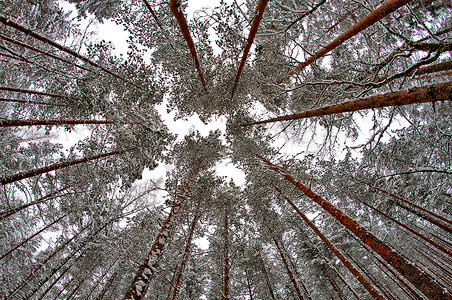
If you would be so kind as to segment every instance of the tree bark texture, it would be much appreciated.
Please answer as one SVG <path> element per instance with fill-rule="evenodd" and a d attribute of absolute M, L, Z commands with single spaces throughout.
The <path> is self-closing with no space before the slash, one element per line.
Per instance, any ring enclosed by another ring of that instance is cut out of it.
<path fill-rule="evenodd" d="M 118 150 L 110 152 L 96 155 L 68 161 L 56 163 L 51 165 L 36 169 L 17 173 L 13 175 L 6 176 L 0 179 L 0 184 L 4 185 L 35 176 L 71 166 L 91 161 L 126 152 L 126 150 Z"/>
<path fill-rule="evenodd" d="M 323 199 L 312 191 L 285 172 L 261 156 L 257 155 L 260 159 L 272 169 L 283 176 L 287 180 L 315 202 L 348 229 L 362 241 L 376 252 L 388 263 L 393 267 L 427 297 L 431 299 L 450 299 L 450 292 L 420 270 L 409 261 L 371 233 L 364 229 L 355 221 L 330 203 Z"/>
<path fill-rule="evenodd" d="M 291 281 L 293 286 L 296 291 L 297 295 L 300 300 L 303 300 L 303 297 L 300 289 L 299 288 L 295 278 L 292 272 L 281 248 L 277 240 L 273 237 L 272 237 L 278 251 L 285 267 L 287 273 Z"/>
<path fill-rule="evenodd" d="M 181 264 L 178 271 L 175 284 L 174 285 L 174 290 L 172 298 L 172 300 L 174 300 L 177 298 L 179 290 L 179 286 L 181 282 L 183 272 L 188 261 L 190 255 L 191 247 L 192 249 L 191 244 L 196 225 L 198 221 L 200 216 L 198 211 L 197 211 L 195 216 L 190 227 L 190 230 L 185 249 L 182 259 Z"/>
<path fill-rule="evenodd" d="M 53 59 L 61 61 L 79 68 L 87 71 L 91 71 L 90 69 L 69 61 L 65 59 L 60 57 L 44 51 L 40 49 L 29 45 L 6 36 L 0 34 L 0 38 L 5 40 L 9 42 L 37 52 L 49 57 L 53 58 Z"/>
<path fill-rule="evenodd" d="M 177 215 L 181 208 L 181 204 L 189 190 L 191 185 L 199 172 L 201 167 L 201 161 L 199 161 L 191 173 L 182 191 L 171 210 L 165 222 L 157 236 L 148 255 L 140 266 L 140 267 L 128 290 L 128 291 L 124 297 L 125 300 L 131 299 L 136 300 L 143 298 L 151 277 L 154 273 L 156 264 L 166 244 L 169 234 L 170 229 L 175 221 Z"/>
<path fill-rule="evenodd" d="M 42 203 L 60 196 L 55 196 L 59 193 L 67 189 L 63 188 L 61 189 L 53 192 L 47 195 L 36 200 L 18 207 L 1 212 L 0 213 L 0 221 L 2 221 L 6 218 L 19 212 L 26 208 L 36 204 Z"/>
<path fill-rule="evenodd" d="M 0 257 L 0 260 L 7 256 L 14 251 L 44 231 L 48 229 L 63 219 L 68 215 L 66 214 L 58 218 L 52 222 L 42 228 L 34 234 L 27 238 L 4 254 Z"/>
<path fill-rule="evenodd" d="M 352 37 L 371 26 L 378 21 L 384 18 L 401 7 L 411 1 L 409 0 L 388 0 L 381 5 L 375 10 L 371 13 L 362 19 L 348 30 L 338 37 L 307 60 L 305 62 L 298 65 L 295 70 L 290 73 L 289 76 L 279 81 L 278 84 L 286 81 L 293 75 L 298 73 L 299 71 L 308 66 L 318 59 L 322 57 Z"/>
<path fill-rule="evenodd" d="M 372 96 L 361 99 L 350 101 L 335 105 L 328 106 L 290 115 L 244 124 L 241 126 L 246 126 L 263 124 L 281 121 L 293 120 L 330 115 L 367 109 L 381 108 L 386 107 L 430 102 L 450 100 L 452 99 L 452 82 L 448 82 L 446 83 L 434 84 L 432 85 L 391 93 L 380 95 Z"/>
<path fill-rule="evenodd" d="M 247 58 L 255 37 L 258 30 L 259 25 L 268 2 L 268 0 L 259 0 L 256 7 L 256 11 L 257 13 L 253 19 L 247 41 L 247 43 L 244 48 L 242 57 L 237 73 L 234 83 L 231 95 L 231 99 L 233 98 L 236 89 L 242 72 L 246 62 Z"/>
<path fill-rule="evenodd" d="M 384 299 L 380 294 L 377 289 L 374 288 L 370 283 L 351 263 L 329 240 L 299 209 L 289 198 L 282 193 L 282 191 L 276 188 L 281 195 L 291 206 L 297 213 L 306 223 L 322 240 L 327 246 L 344 265 L 355 277 L 369 293 L 371 295 L 376 299 L 384 300 Z"/>
<path fill-rule="evenodd" d="M 174 0 L 170 0 L 169 3 L 170 8 L 174 16 L 178 22 L 180 28 L 184 38 L 186 42 L 192 57 L 202 85 L 202 86 L 207 95 L 208 94 L 208 90 L 201 70 L 194 43 L 190 34 L 186 20 L 180 6 L 180 1 Z"/>
<path fill-rule="evenodd" d="M 40 41 L 69 54 L 103 71 L 108 74 L 132 85 L 139 88 L 139 87 L 132 82 L 128 80 L 109 70 L 93 61 L 81 55 L 77 52 L 71 49 L 57 43 L 45 37 L 38 34 L 32 30 L 25 27 L 19 24 L 4 16 L 0 16 L 0 22 L 19 31 Z"/>

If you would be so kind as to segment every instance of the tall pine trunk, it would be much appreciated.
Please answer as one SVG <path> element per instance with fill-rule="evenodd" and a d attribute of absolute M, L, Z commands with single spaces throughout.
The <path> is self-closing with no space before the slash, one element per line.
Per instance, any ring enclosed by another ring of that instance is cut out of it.
<path fill-rule="evenodd" d="M 101 120 L 69 120 L 62 119 L 58 120 L 0 120 L 0 127 L 10 127 L 33 126 L 41 126 L 64 125 L 74 125 L 91 124 L 95 124 L 99 125 L 104 124 L 136 124 L 138 123 L 126 122 L 115 121 Z"/>
<path fill-rule="evenodd" d="M 409 261 L 371 233 L 364 229 L 355 221 L 330 203 L 326 201 L 289 175 L 261 156 L 257 155 L 260 159 L 272 169 L 283 176 L 285 179 L 291 183 L 320 206 L 360 239 L 362 241 L 376 252 L 388 263 L 392 266 L 403 276 L 426 296 L 431 299 L 450 299 L 450 293 L 433 279 L 426 275 Z"/>
<path fill-rule="evenodd" d="M 0 221 L 2 221 L 6 218 L 11 216 L 23 210 L 24 209 L 34 205 L 42 203 L 48 201 L 57 197 L 61 197 L 62 195 L 58 196 L 54 196 L 57 194 L 67 189 L 68 188 L 63 188 L 61 189 L 53 192 L 47 195 L 36 200 L 12 209 L 7 210 L 2 212 L 0 212 Z"/>
<path fill-rule="evenodd" d="M 290 268 L 288 263 L 280 246 L 277 240 L 273 237 L 272 237 L 274 244 L 275 244 L 282 261 L 285 267 L 287 273 L 291 281 L 293 286 L 296 291 L 297 295 L 300 300 L 304 300 L 303 299 L 302 293 L 298 286 L 298 284 Z"/>
<path fill-rule="evenodd" d="M 246 62 L 247 58 L 255 37 L 261 20 L 266 7 L 269 0 L 259 0 L 256 7 L 256 13 L 251 26 L 247 41 L 247 43 L 244 48 L 242 58 L 237 72 L 232 91 L 231 95 L 231 99 L 233 98 L 236 89 L 242 72 Z"/>
<path fill-rule="evenodd" d="M 224 232 L 223 231 L 224 236 L 223 257 L 223 292 L 222 299 L 224 300 L 228 300 L 229 298 L 229 270 L 230 266 L 229 261 L 229 214 L 227 206 L 229 204 L 225 203 L 224 216 L 224 228 L 223 226 Z"/>
<path fill-rule="evenodd" d="M 69 107 L 68 105 L 62 104 L 52 103 L 37 101 L 32 101 L 15 99 L 7 98 L 0 98 L 0 102 L 20 103 L 26 104 L 39 105 L 53 106 L 64 107 Z"/>
<path fill-rule="evenodd" d="M 44 36 L 40 35 L 33 30 L 27 28 L 13 21 L 9 18 L 0 15 L 0 22 L 7 26 L 11 27 L 21 32 L 53 47 L 69 54 L 103 71 L 108 74 L 132 85 L 138 88 L 140 88 L 132 82 L 124 78 L 102 66 L 91 60 L 83 56 L 77 52 L 64 46 L 57 43 L 49 39 Z"/>
<path fill-rule="evenodd" d="M 17 92 L 15 93 L 27 94 L 45 96 L 58 98 L 62 98 L 69 99 L 78 100 L 78 99 L 68 96 L 60 94 L 56 94 L 38 91 L 24 89 L 18 88 L 8 87 L 4 86 L 0 86 L 0 91 Z"/>
<path fill-rule="evenodd" d="M 279 81 L 278 84 L 287 81 L 292 75 L 296 74 L 301 70 L 311 64 L 354 36 L 390 14 L 399 8 L 411 1 L 409 0 L 388 0 L 368 15 L 362 19 L 348 30 L 338 37 L 307 60 L 305 62 L 298 65 L 295 70 L 290 73 L 289 76 Z"/>
<path fill-rule="evenodd" d="M 201 70 L 200 65 L 196 51 L 195 46 L 189 31 L 187 22 L 180 6 L 181 5 L 180 1 L 174 0 L 170 0 L 169 5 L 172 12 L 178 23 L 184 38 L 186 42 L 192 57 L 194 64 L 199 76 L 204 91 L 208 94 L 207 86 L 205 81 Z"/>
<path fill-rule="evenodd" d="M 35 176 L 61 169 L 71 166 L 91 161 L 123 153 L 129 150 L 118 150 L 110 152 L 96 155 L 68 161 L 56 163 L 51 165 L 36 169 L 17 173 L 13 175 L 6 176 L 0 179 L 0 184 L 4 185 Z"/>
<path fill-rule="evenodd" d="M 190 227 L 190 230 L 189 235 L 187 239 L 185 250 L 182 259 L 181 264 L 178 271 L 175 284 L 174 285 L 174 290 L 172 298 L 172 300 L 174 300 L 177 298 L 179 291 L 179 286 L 181 282 L 183 272 L 187 264 L 192 246 L 191 244 L 196 225 L 200 217 L 199 212 L 199 208 L 198 208 L 195 214 L 195 216 Z"/>
<path fill-rule="evenodd" d="M 103 288 L 101 292 L 96 299 L 97 300 L 102 300 L 105 295 L 108 291 L 112 284 L 115 278 L 117 277 L 118 273 L 116 272 L 114 272 L 111 276 L 106 284 Z"/>
<path fill-rule="evenodd" d="M 324 116 L 367 109 L 413 104 L 448 100 L 452 99 L 452 82 L 446 82 L 402 91 L 380 95 L 372 96 L 365 98 L 315 109 L 299 113 L 288 115 L 250 123 L 244 124 L 241 126 L 247 126 L 263 124 L 276 122 L 309 118 L 319 116 Z"/>
<path fill-rule="evenodd" d="M 166 244 L 169 234 L 170 229 L 175 221 L 177 215 L 181 209 L 181 205 L 192 184 L 200 170 L 201 166 L 201 161 L 198 161 L 197 165 L 195 166 L 182 190 L 182 191 L 171 210 L 166 220 L 156 238 L 147 257 L 141 265 L 126 294 L 123 299 L 131 299 L 135 300 L 142 299 L 145 295 L 150 278 L 154 273 L 155 266 Z"/>
<path fill-rule="evenodd" d="M 321 239 L 326 245 L 344 265 L 354 276 L 362 285 L 375 299 L 379 299 L 383 300 L 384 298 L 379 294 L 378 290 L 373 287 L 370 283 L 351 263 L 329 240 L 326 236 L 322 234 L 318 228 L 309 220 L 289 198 L 282 193 L 282 191 L 276 188 L 281 195 L 291 206 L 297 213 L 306 223 Z"/>

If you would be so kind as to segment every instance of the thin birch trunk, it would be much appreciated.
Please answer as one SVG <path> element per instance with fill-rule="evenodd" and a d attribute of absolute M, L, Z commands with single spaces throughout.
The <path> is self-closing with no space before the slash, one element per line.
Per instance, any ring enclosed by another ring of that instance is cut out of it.
<path fill-rule="evenodd" d="M 285 179 L 291 183 L 320 206 L 354 234 L 361 240 L 375 251 L 426 296 L 432 299 L 450 299 L 450 293 L 447 289 L 425 274 L 404 257 L 375 236 L 370 232 L 361 227 L 358 223 L 330 203 L 323 199 L 305 186 L 267 160 L 257 154 L 260 159 L 272 169 L 281 174 Z"/>
<path fill-rule="evenodd" d="M 242 57 L 237 73 L 234 83 L 231 95 L 231 99 L 233 98 L 236 89 L 242 72 L 246 62 L 247 58 L 255 37 L 261 20 L 266 7 L 269 0 L 260 0 L 257 4 L 256 9 L 257 14 L 255 16 L 251 25 L 250 31 L 248 36 L 247 43 L 244 48 Z"/>
<path fill-rule="evenodd" d="M 320 116 L 324 116 L 362 110 L 394 106 L 449 100 L 452 99 L 452 82 L 446 82 L 402 91 L 380 95 L 372 96 L 365 98 L 346 102 L 339 104 L 328 106 L 290 115 L 283 116 L 255 122 L 244 124 L 241 126 L 247 126 L 271 123 L 275 122 L 302 119 Z"/>
<path fill-rule="evenodd" d="M 43 174 L 71 166 L 91 161 L 123 153 L 129 150 L 118 150 L 110 152 L 96 155 L 68 161 L 56 163 L 51 165 L 36 169 L 17 173 L 13 175 L 9 175 L 4 177 L 0 179 L 0 184 L 4 185 L 35 176 Z"/>
<path fill-rule="evenodd" d="M 150 277 L 154 274 L 157 261 L 161 254 L 166 244 L 169 235 L 169 231 L 175 221 L 177 215 L 181 208 L 181 204 L 189 190 L 191 185 L 195 179 L 200 170 L 202 161 L 198 161 L 186 183 L 184 186 L 182 191 L 171 210 L 165 222 L 157 236 L 148 255 L 141 265 L 126 294 L 124 297 L 125 300 L 131 299 L 136 300 L 141 299 L 145 296 L 148 284 L 149 286 Z"/>

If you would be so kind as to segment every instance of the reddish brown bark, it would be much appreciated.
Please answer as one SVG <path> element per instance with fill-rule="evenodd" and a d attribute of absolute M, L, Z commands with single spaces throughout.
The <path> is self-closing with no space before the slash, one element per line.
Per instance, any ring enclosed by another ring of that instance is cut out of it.
<path fill-rule="evenodd" d="M 200 170 L 201 166 L 201 161 L 199 161 L 191 173 L 182 191 L 171 210 L 166 220 L 156 238 L 147 257 L 141 265 L 124 298 L 124 300 L 132 299 L 135 300 L 141 299 L 145 296 L 148 284 L 149 284 L 150 278 L 154 273 L 154 271 L 157 261 L 161 254 L 166 244 L 169 235 L 169 231 L 173 224 L 181 208 L 181 205 L 192 184 Z"/>
<path fill-rule="evenodd" d="M 308 66 L 318 59 L 322 57 L 349 39 L 372 25 L 378 21 L 384 18 L 399 8 L 406 4 L 411 0 L 388 0 L 377 8 L 377 9 L 365 17 L 357 23 L 344 33 L 335 39 L 329 44 L 307 60 L 305 62 L 298 65 L 295 70 L 290 73 L 289 76 L 279 81 L 278 84 L 286 81 L 292 76 L 297 73 L 304 68 Z"/>
<path fill-rule="evenodd" d="M 294 120 L 319 116 L 323 116 L 342 113 L 355 111 L 393 106 L 440 101 L 448 100 L 452 99 L 452 82 L 448 82 L 446 83 L 436 84 L 397 92 L 378 95 L 334 105 L 280 117 L 244 124 L 241 126 L 246 126 L 263 124 L 281 121 Z"/>
<path fill-rule="evenodd" d="M 0 22 L 21 32 L 51 46 L 69 54 L 95 67 L 100 69 L 106 73 L 115 77 L 134 86 L 140 88 L 132 82 L 128 80 L 109 70 L 93 61 L 81 55 L 75 51 L 71 49 L 57 43 L 45 37 L 38 34 L 34 31 L 23 26 L 17 23 L 6 17 L 0 16 Z"/>
<path fill-rule="evenodd" d="M 0 38 L 1 38 L 9 42 L 23 47 L 30 50 L 35 51 L 44 55 L 52 58 L 66 63 L 74 66 L 87 71 L 91 71 L 91 70 L 75 63 L 71 62 L 67 60 L 52 54 L 44 51 L 38 48 L 31 46 L 19 41 L 13 39 L 4 35 L 0 34 Z"/>
<path fill-rule="evenodd" d="M 201 82 L 203 88 L 206 93 L 208 93 L 207 87 L 201 70 L 194 43 L 190 34 L 186 20 L 182 11 L 180 7 L 180 2 L 176 0 L 170 0 L 169 3 L 170 8 L 174 16 L 178 22 L 180 28 L 189 49 L 192 57 Z"/>
<path fill-rule="evenodd" d="M 101 292 L 96 299 L 97 300 L 102 300 L 106 293 L 108 291 L 112 284 L 115 278 L 117 277 L 118 273 L 116 272 L 115 271 L 109 279 L 107 283 L 104 287 Z"/>
<path fill-rule="evenodd" d="M 172 300 L 174 300 L 177 298 L 179 291 L 179 286 L 181 282 L 183 272 L 188 261 L 190 255 L 191 247 L 191 243 L 195 229 L 195 228 L 200 216 L 198 211 L 197 211 L 191 225 L 190 230 L 182 260 L 177 274 L 176 281 L 174 285 L 174 290 L 172 298 Z"/>
<path fill-rule="evenodd" d="M 62 98 L 78 100 L 78 99 L 70 97 L 65 95 L 49 93 L 37 91 L 23 89 L 17 88 L 7 87 L 1 86 L 0 89 L 0 91 L 5 91 L 16 92 L 26 94 L 33 94 L 37 95 L 54 97 L 58 98 Z"/>
<path fill-rule="evenodd" d="M 18 207 L 1 212 L 0 213 L 0 221 L 12 215 L 21 211 L 26 208 L 31 206 L 34 205 L 45 202 L 49 200 L 54 199 L 57 194 L 67 189 L 68 188 L 63 188 L 61 189 L 53 192 L 47 195 L 36 200 Z"/>
<path fill-rule="evenodd" d="M 247 43 L 244 48 L 242 57 L 237 73 L 234 83 L 231 95 L 231 99 L 233 98 L 236 89 L 242 72 L 246 62 L 247 58 L 255 37 L 261 20 L 267 4 L 269 0 L 260 0 L 257 4 L 256 9 L 257 14 L 255 16 L 251 25 L 250 31 L 248 36 Z"/>
<path fill-rule="evenodd" d="M 432 216 L 448 224 L 452 224 L 452 221 L 449 220 L 437 214 L 422 207 L 400 197 L 374 186 L 368 185 L 369 186 L 396 199 L 400 201 L 396 203 L 403 208 L 432 223 L 450 233 L 452 233 L 452 229 L 448 226 L 431 217 Z M 400 204 L 401 201 L 404 204 Z M 419 211 L 414 210 L 418 209 Z"/>
<path fill-rule="evenodd" d="M 224 218 L 224 239 L 223 260 L 224 264 L 223 269 L 223 292 L 222 299 L 224 300 L 228 300 L 229 298 L 229 266 L 230 268 L 229 261 L 229 215 L 227 207 L 227 203 L 225 203 Z"/>
<path fill-rule="evenodd" d="M 93 124 L 136 124 L 138 123 L 128 122 L 113 121 L 103 120 L 66 120 L 62 119 L 60 120 L 0 120 L 0 127 L 10 127 L 33 126 L 41 126 L 64 125 L 72 125 Z"/>
<path fill-rule="evenodd" d="M 22 246 L 29 241 L 41 233 L 60 221 L 68 215 L 66 214 L 55 220 L 42 228 L 34 234 L 27 238 L 4 254 L 0 257 L 0 261 L 2 259 L 17 249 Z"/>
<path fill-rule="evenodd" d="M 369 282 L 351 263 L 329 240 L 326 236 L 322 234 L 318 228 L 307 218 L 289 198 L 282 193 L 282 191 L 276 188 L 281 195 L 291 206 L 297 213 L 307 224 L 322 240 L 327 246 L 336 256 L 344 265 L 355 277 L 362 285 L 375 299 L 379 299 L 383 300 L 383 297 L 379 293 Z"/>
<path fill-rule="evenodd" d="M 295 278 L 291 270 L 290 269 L 286 259 L 282 250 L 280 247 L 280 246 L 276 239 L 273 236 L 273 240 L 279 253 L 285 267 L 287 273 L 296 291 L 297 295 L 300 300 L 303 300 L 303 297 L 300 289 L 299 288 Z"/>
<path fill-rule="evenodd" d="M 68 107 L 68 105 L 62 104 L 52 103 L 36 101 L 32 101 L 15 99 L 4 98 L 0 98 L 0 102 L 4 102 L 19 103 L 29 104 L 38 105 L 56 106 L 63 107 Z"/>
<path fill-rule="evenodd" d="M 452 61 L 446 61 L 448 62 L 444 62 L 420 68 L 413 74 L 416 76 L 426 74 L 434 73 L 443 71 L 447 71 L 452 69 Z"/>
<path fill-rule="evenodd" d="M 310 198 L 349 230 L 363 242 L 370 247 L 376 252 L 427 297 L 433 299 L 450 299 L 450 292 L 446 291 L 443 287 L 421 271 L 409 261 L 371 233 L 363 228 L 355 221 L 336 207 L 319 196 L 285 172 L 261 156 L 257 155 L 263 162 L 282 176 Z"/>
<path fill-rule="evenodd" d="M 126 150 L 118 150 L 107 153 L 100 154 L 79 159 L 74 159 L 74 160 L 57 163 L 44 167 L 32 170 L 22 172 L 12 175 L 6 176 L 0 179 L 0 184 L 4 185 L 35 176 L 50 172 L 56 170 L 83 163 L 91 161 L 126 152 Z"/>
<path fill-rule="evenodd" d="M 91 224 L 90 222 L 89 224 L 82 228 L 78 233 L 74 234 L 71 238 L 67 240 L 56 249 L 45 259 L 38 264 L 29 274 L 26 278 L 21 281 L 7 297 L 7 300 L 13 299 L 16 298 L 16 294 L 21 290 L 28 284 L 29 284 L 32 278 L 35 274 L 37 272 L 52 258 L 63 249 L 71 242 L 87 229 Z"/>
<path fill-rule="evenodd" d="M 452 257 L 452 251 L 450 251 L 441 246 L 437 243 L 428 238 L 420 233 L 414 230 L 406 225 L 395 219 L 390 216 L 382 211 L 363 201 L 361 202 L 373 210 L 377 212 L 400 226 L 406 230 L 422 239 L 443 252 L 448 255 Z"/>

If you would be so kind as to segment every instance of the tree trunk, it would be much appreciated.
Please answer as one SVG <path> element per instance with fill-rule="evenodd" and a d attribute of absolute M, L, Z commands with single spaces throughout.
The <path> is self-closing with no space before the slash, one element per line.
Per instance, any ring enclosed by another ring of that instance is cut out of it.
<path fill-rule="evenodd" d="M 357 23 L 348 30 L 334 40 L 303 63 L 299 64 L 294 71 L 289 74 L 289 76 L 279 81 L 278 84 L 286 81 L 293 75 L 297 73 L 304 68 L 308 66 L 318 59 L 322 57 L 349 39 L 367 28 L 371 26 L 378 21 L 384 18 L 399 8 L 411 1 L 409 0 L 388 0 L 377 8 L 376 10 L 372 12 Z"/>
<path fill-rule="evenodd" d="M 51 165 L 36 169 L 18 173 L 13 175 L 6 176 L 0 179 L 0 184 L 4 185 L 35 176 L 71 166 L 91 161 L 126 152 L 127 150 L 118 150 L 110 152 L 96 155 L 68 161 L 56 163 Z"/>
<path fill-rule="evenodd" d="M 189 49 L 192 57 L 202 85 L 202 86 L 207 95 L 208 94 L 208 90 L 201 70 L 200 65 L 195 48 L 195 46 L 189 31 L 187 22 L 182 11 L 180 7 L 180 2 L 176 0 L 170 0 L 169 3 L 170 8 L 174 16 L 178 22 L 180 28 Z"/>
<path fill-rule="evenodd" d="M 90 290 L 85 299 L 90 299 L 90 297 L 91 295 L 101 282 L 108 273 L 113 266 L 114 266 L 121 256 L 120 256 L 123 252 L 122 250 L 119 255 L 117 257 L 110 265 L 101 277 L 97 281 Z"/>
<path fill-rule="evenodd" d="M 33 126 L 41 126 L 62 125 L 70 125 L 93 124 L 137 124 L 137 123 L 102 120 L 67 120 L 61 119 L 63 120 L 0 120 L 0 127 L 10 127 Z"/>
<path fill-rule="evenodd" d="M 37 272 L 52 258 L 63 249 L 72 241 L 76 238 L 83 232 L 92 224 L 90 223 L 84 227 L 78 232 L 52 252 L 50 255 L 36 266 L 25 279 L 23 279 L 15 289 L 7 296 L 7 300 L 13 299 L 17 293 L 18 292 L 24 288 L 27 284 L 29 284 L 32 278 L 35 274 Z"/>
<path fill-rule="evenodd" d="M 195 216 L 192 222 L 184 253 L 182 259 L 180 267 L 177 274 L 176 281 L 174 286 L 174 290 L 172 298 L 172 300 L 174 300 L 177 298 L 179 290 L 179 286 L 181 282 L 182 275 L 189 258 L 191 249 L 191 243 L 195 229 L 195 228 L 200 216 L 199 213 L 198 208 L 195 214 Z"/>
<path fill-rule="evenodd" d="M 433 65 L 420 68 L 416 71 L 415 70 L 414 76 L 416 76 L 433 73 L 444 71 L 447 71 L 452 69 L 452 61 L 446 61 L 448 62 L 444 62 Z"/>
<path fill-rule="evenodd" d="M 10 87 L 0 86 L 0 91 L 4 91 L 15 92 L 25 94 L 31 94 L 36 95 L 53 97 L 58 98 L 62 98 L 69 99 L 78 100 L 78 99 L 68 96 L 60 94 L 56 94 L 43 92 L 31 90 L 22 89 L 18 88 L 14 88 Z"/>
<path fill-rule="evenodd" d="M 246 62 L 247 58 L 255 37 L 261 20 L 266 7 L 269 0 L 260 0 L 257 4 L 256 9 L 257 14 L 255 16 L 251 25 L 250 31 L 248 36 L 247 43 L 243 51 L 243 55 L 240 63 L 234 83 L 231 95 L 231 99 L 233 98 L 236 89 L 242 72 Z"/>
<path fill-rule="evenodd" d="M 224 300 L 228 300 L 229 298 L 229 243 L 229 215 L 227 207 L 228 203 L 225 203 L 224 216 L 224 239 L 223 260 L 224 264 L 223 269 L 223 292 L 222 299 Z"/>
<path fill-rule="evenodd" d="M 53 287 L 61 278 L 63 278 L 66 273 L 71 269 L 74 264 L 73 264 L 67 268 L 53 281 L 41 295 L 38 300 L 40 300 L 44 298 L 44 297 Z M 82 256 L 79 256 L 74 262 L 79 258 Z"/>
<path fill-rule="evenodd" d="M 51 46 L 69 54 L 95 67 L 100 69 L 106 73 L 115 77 L 136 87 L 140 88 L 132 82 L 101 66 L 95 62 L 81 55 L 75 51 L 57 43 L 45 37 L 38 34 L 33 30 L 26 28 L 19 24 L 6 17 L 0 16 L 0 22 L 6 25 L 24 33 L 25 34 L 34 38 Z"/>
<path fill-rule="evenodd" d="M 369 293 L 371 295 L 376 299 L 384 299 L 379 293 L 369 282 L 351 263 L 329 240 L 326 236 L 322 234 L 318 228 L 307 218 L 289 198 L 282 193 L 282 191 L 276 188 L 281 195 L 292 207 L 298 214 L 307 224 L 322 240 L 327 246 L 344 265 L 355 277 Z"/>
<path fill-rule="evenodd" d="M 19 244 L 15 246 L 7 252 L 0 257 L 0 260 L 7 256 L 14 251 L 41 233 L 60 221 L 67 216 L 67 213 L 44 227 L 34 234 L 27 238 Z"/>
<path fill-rule="evenodd" d="M 79 68 L 87 71 L 91 71 L 91 70 L 87 68 L 57 56 L 50 53 L 44 51 L 38 48 L 31 46 L 19 41 L 13 39 L 4 35 L 0 34 L 0 38 L 1 38 L 9 42 L 37 52 L 49 57 L 53 58 L 53 59 L 61 61 Z"/>
<path fill-rule="evenodd" d="M 404 224 L 388 215 L 382 211 L 363 201 L 360 201 L 364 204 L 373 210 L 397 224 L 406 230 L 422 239 L 443 252 L 448 255 L 452 257 L 452 251 L 450 251 L 446 249 L 437 243 L 428 238 L 422 234 L 416 231 Z"/>
<path fill-rule="evenodd" d="M 71 293 L 66 299 L 66 300 L 70 300 L 80 287 L 85 281 L 85 279 L 82 279 Z"/>
<path fill-rule="evenodd" d="M 47 195 L 36 200 L 18 207 L 1 212 L 0 213 L 0 221 L 2 221 L 6 218 L 10 216 L 23 210 L 24 209 L 37 204 L 42 203 L 55 198 L 54 196 L 59 193 L 67 189 L 68 188 L 63 188 L 61 189 L 53 192 Z M 57 196 L 60 197 L 62 196 Z"/>
<path fill-rule="evenodd" d="M 253 295 L 253 294 L 250 281 L 249 280 L 248 270 L 246 269 L 245 271 L 246 275 L 246 279 L 248 292 L 249 294 L 250 300 L 254 300 Z"/>
<path fill-rule="evenodd" d="M 56 106 L 61 107 L 68 107 L 68 105 L 63 104 L 51 103 L 36 101 L 21 100 L 15 99 L 4 98 L 0 98 L 0 102 L 4 102 L 19 103 L 29 104 L 38 105 Z"/>
<path fill-rule="evenodd" d="M 279 253 L 285 267 L 288 275 L 292 283 L 294 288 L 296 291 L 297 295 L 300 300 L 303 300 L 303 297 L 301 292 L 299 288 L 295 278 L 291 270 L 290 269 L 286 259 L 280 246 L 276 239 L 273 236 L 272 238 L 273 240 Z"/>
<path fill-rule="evenodd" d="M 149 283 L 150 276 L 154 274 L 155 265 L 164 248 L 169 235 L 169 231 L 175 220 L 181 208 L 181 204 L 189 190 L 191 185 L 199 172 L 201 167 L 201 161 L 198 161 L 182 191 L 171 210 L 165 222 L 155 240 L 147 257 L 141 265 L 124 298 L 125 299 L 134 299 L 132 300 L 142 299 L 145 295 L 146 290 Z"/>
<path fill-rule="evenodd" d="M 271 281 L 270 281 L 268 273 L 266 269 L 265 264 L 262 258 L 260 257 L 261 268 L 265 278 L 267 287 L 269 291 L 271 298 L 274 300 L 276 299 L 274 294 L 273 289 L 271 285 Z"/>
<path fill-rule="evenodd" d="M 102 300 L 106 293 L 108 291 L 112 284 L 115 278 L 117 277 L 118 273 L 116 272 L 115 271 L 109 279 L 107 283 L 104 287 L 101 292 L 96 299 L 97 300 Z"/>
<path fill-rule="evenodd" d="M 59 298 L 59 297 L 67 288 L 75 279 L 75 277 L 72 277 L 63 287 L 60 291 L 53 299 L 54 300 L 60 299 Z"/>
<path fill-rule="evenodd" d="M 294 114 L 254 122 L 246 124 L 242 124 L 242 126 L 247 126 L 263 124 L 281 121 L 294 120 L 342 113 L 370 109 L 411 104 L 448 100 L 452 99 L 452 82 L 446 82 L 448 83 L 443 83 L 426 86 L 403 91 L 378 95 L 352 101 L 345 102 L 340 104 L 328 106 Z"/>
<path fill-rule="evenodd" d="M 375 251 L 386 261 L 392 266 L 426 296 L 431 299 L 451 299 L 446 290 L 431 278 L 425 274 L 402 256 L 395 251 L 385 243 L 363 228 L 355 221 L 330 203 L 326 201 L 286 173 L 273 164 L 257 154 L 259 158 L 271 168 L 282 175 L 285 179 L 291 183 L 335 218 L 367 245 L 371 247 Z"/>

